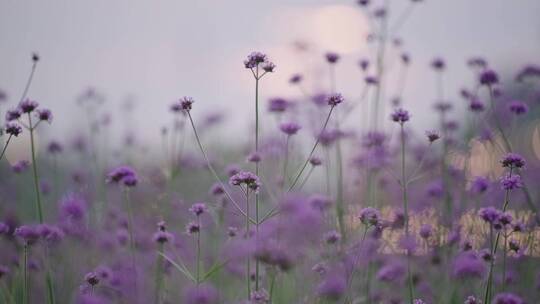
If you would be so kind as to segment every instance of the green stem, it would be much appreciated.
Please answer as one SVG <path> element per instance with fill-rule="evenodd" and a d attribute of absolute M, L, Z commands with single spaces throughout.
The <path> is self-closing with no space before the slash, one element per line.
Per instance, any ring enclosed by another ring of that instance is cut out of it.
<path fill-rule="evenodd" d="M 321 131 L 317 136 L 316 140 L 313 146 L 311 151 L 306 159 L 306 160 L 297 174 L 287 192 L 291 191 L 294 187 L 298 181 L 300 177 L 301 176 L 314 153 L 320 141 L 320 135 L 326 128 L 330 119 L 332 113 L 335 106 L 331 106 L 330 110 L 326 118 L 325 122 Z"/>
<path fill-rule="evenodd" d="M 12 135 L 10 134 L 4 146 L 0 155 L 0 160 L 2 159 L 6 151 L 12 137 Z"/>
<path fill-rule="evenodd" d="M 197 215 L 197 223 L 199 227 L 199 231 L 197 233 L 197 239 L 196 237 L 197 247 L 196 266 L 196 276 L 197 286 L 199 286 L 201 282 L 200 274 L 201 270 L 201 250 L 200 231 L 200 219 Z"/>
<path fill-rule="evenodd" d="M 256 120 L 255 129 L 255 152 L 258 153 L 259 149 L 259 76 L 259 68 L 257 65 L 257 76 L 255 80 L 255 122 Z M 255 194 L 255 205 L 256 211 L 255 209 L 256 233 L 256 241 L 258 241 L 259 225 L 259 195 L 257 191 Z M 255 270 L 256 274 L 255 281 L 255 290 L 259 290 L 259 262 L 258 258 L 255 262 Z M 260 176 L 259 167 L 259 163 L 258 160 L 255 164 L 255 172 L 256 176 Z"/>
<path fill-rule="evenodd" d="M 164 277 L 163 276 L 163 262 L 164 260 L 162 256 L 164 253 L 164 248 L 163 243 L 159 243 L 158 246 L 158 254 L 156 258 L 156 277 L 155 282 L 156 286 L 155 293 L 155 303 L 157 304 L 161 304 L 163 299 L 162 295 L 163 281 Z"/>
<path fill-rule="evenodd" d="M 407 185 L 406 181 L 405 160 L 405 137 L 404 124 L 402 123 L 400 124 L 401 130 L 401 179 L 402 195 L 404 211 L 405 227 L 405 234 L 408 239 L 409 236 L 409 223 L 408 204 Z M 409 303 L 412 304 L 414 296 L 412 279 L 410 265 L 410 253 L 407 249 L 407 270 L 409 299 Z"/>
<path fill-rule="evenodd" d="M 23 259 L 23 282 L 24 280 L 23 287 L 23 304 L 28 304 L 29 302 L 29 287 L 28 266 L 28 244 L 26 243 L 24 244 Z"/>
<path fill-rule="evenodd" d="M 287 135 L 286 140 L 285 151 L 285 155 L 283 165 L 283 170 L 282 174 L 283 178 L 283 188 L 285 188 L 288 181 L 287 172 L 288 161 L 289 155 L 289 147 L 290 137 L 291 136 Z"/>
<path fill-rule="evenodd" d="M 39 185 L 37 166 L 35 153 L 34 132 L 34 126 L 32 126 L 32 120 L 31 115 L 32 114 L 28 113 L 29 128 L 30 134 L 31 150 L 32 162 L 33 174 L 34 184 L 36 196 L 36 203 L 38 219 L 40 224 L 42 224 L 44 220 L 43 217 L 43 213 L 42 209 L 40 192 Z"/>
<path fill-rule="evenodd" d="M 246 263 L 246 278 L 247 296 L 249 300 L 251 293 L 250 279 L 251 271 L 250 258 L 248 255 Z M 246 239 L 249 239 L 250 235 L 250 230 L 249 209 L 249 189 L 250 188 L 246 189 L 246 213 L 247 213 L 245 226 L 246 224 Z"/>

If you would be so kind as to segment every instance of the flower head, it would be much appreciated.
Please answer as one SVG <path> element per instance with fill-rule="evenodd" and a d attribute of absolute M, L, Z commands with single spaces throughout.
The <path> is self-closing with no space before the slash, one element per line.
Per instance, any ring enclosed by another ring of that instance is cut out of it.
<path fill-rule="evenodd" d="M 380 215 L 379 211 L 376 209 L 369 207 L 368 207 L 361 210 L 359 216 L 360 221 L 365 225 L 372 226 L 376 225 L 379 223 Z"/>
<path fill-rule="evenodd" d="M 94 272 L 93 271 L 88 273 L 84 276 L 84 279 L 89 285 L 94 286 L 98 284 L 100 280 L 99 281 L 99 276 Z"/>
<path fill-rule="evenodd" d="M 434 70 L 439 71 L 443 71 L 445 69 L 446 65 L 443 59 L 441 58 L 436 58 L 431 62 L 431 66 Z"/>
<path fill-rule="evenodd" d="M 189 211 L 193 213 L 194 215 L 199 216 L 208 211 L 208 209 L 204 203 L 194 203 L 189 209 Z"/>
<path fill-rule="evenodd" d="M 119 166 L 111 171 L 107 176 L 107 182 L 111 183 L 122 184 L 128 187 L 134 187 L 137 183 L 138 180 L 137 175 L 134 169 L 128 166 Z"/>
<path fill-rule="evenodd" d="M 29 245 L 30 245 L 34 243 L 39 240 L 40 236 L 39 232 L 36 226 L 24 225 L 15 229 L 14 236 L 18 237 L 24 241 Z"/>
<path fill-rule="evenodd" d="M 496 72 L 492 70 L 485 70 L 480 74 L 479 79 L 480 84 L 490 86 L 498 83 L 500 81 Z"/>
<path fill-rule="evenodd" d="M 525 166 L 525 162 L 524 158 L 520 155 L 516 153 L 508 153 L 501 159 L 501 163 L 503 167 L 512 168 L 521 168 Z"/>
<path fill-rule="evenodd" d="M 309 161 L 312 166 L 318 166 L 322 164 L 322 162 L 320 158 L 315 156 L 312 156 Z"/>
<path fill-rule="evenodd" d="M 22 113 L 30 113 L 34 111 L 39 105 L 37 102 L 29 99 L 27 99 L 25 100 L 20 102 L 19 107 Z"/>
<path fill-rule="evenodd" d="M 331 106 L 335 106 L 343 102 L 344 100 L 343 96 L 339 93 L 334 93 L 326 97 L 326 99 L 327 103 Z"/>
<path fill-rule="evenodd" d="M 269 73 L 273 72 L 276 66 L 273 62 L 267 61 L 263 63 L 262 64 L 261 66 L 264 71 Z"/>
<path fill-rule="evenodd" d="M 186 229 L 187 234 L 193 235 L 191 234 L 199 233 L 200 231 L 200 224 L 199 224 L 195 222 L 191 222 L 187 224 Z"/>
<path fill-rule="evenodd" d="M 5 117 L 6 121 L 13 121 L 19 119 L 21 116 L 22 111 L 18 108 L 15 109 L 9 110 L 6 113 Z"/>
<path fill-rule="evenodd" d="M 525 302 L 518 296 L 514 294 L 510 293 L 498 293 L 494 298 L 492 303 L 495 304 L 524 304 Z"/>
<path fill-rule="evenodd" d="M 303 78 L 304 77 L 300 74 L 294 74 L 294 76 L 293 74 L 289 80 L 289 83 L 293 84 L 297 84 L 301 82 Z"/>
<path fill-rule="evenodd" d="M 516 115 L 520 115 L 525 114 L 529 111 L 528 105 L 520 101 L 512 101 L 508 106 L 508 110 L 514 114 Z"/>
<path fill-rule="evenodd" d="M 257 192 L 261 185 L 261 184 L 258 177 L 254 174 L 250 172 L 244 171 L 242 171 L 230 177 L 229 182 L 230 184 L 236 186 L 244 185 L 248 188 L 256 192 Z"/>
<path fill-rule="evenodd" d="M 487 208 L 482 208 L 478 211 L 478 215 L 486 222 L 493 224 L 499 217 L 501 213 L 502 212 L 493 207 L 485 207 Z"/>
<path fill-rule="evenodd" d="M 288 122 L 286 123 L 282 123 L 280 126 L 280 130 L 287 135 L 293 135 L 297 133 L 301 128 L 302 127 L 298 124 L 294 122 Z"/>
<path fill-rule="evenodd" d="M 521 176 L 516 174 L 508 174 L 504 176 L 501 179 L 500 183 L 503 190 L 507 190 L 508 191 L 521 188 L 523 187 L 523 182 L 522 184 Z"/>
<path fill-rule="evenodd" d="M 483 103 L 479 100 L 475 98 L 474 98 L 470 100 L 469 107 L 470 111 L 475 112 L 480 112 L 484 111 L 485 108 L 484 103 Z"/>
<path fill-rule="evenodd" d="M 337 62 L 340 58 L 340 57 L 337 53 L 333 52 L 327 52 L 325 55 L 325 57 L 328 63 L 333 64 L 337 63 Z"/>
<path fill-rule="evenodd" d="M 427 137 L 429 142 L 432 143 L 441 138 L 439 132 L 433 130 L 429 130 L 425 132 L 426 136 Z"/>
<path fill-rule="evenodd" d="M 276 98 L 272 98 L 269 100 L 268 107 L 268 111 L 270 112 L 279 113 L 283 112 L 288 108 L 289 104 L 289 103 L 286 99 L 277 97 Z"/>
<path fill-rule="evenodd" d="M 39 109 L 36 111 L 36 115 L 40 121 L 46 121 L 49 123 L 51 123 L 53 118 L 51 111 L 48 109 Z"/>
<path fill-rule="evenodd" d="M 401 108 L 397 108 L 391 115 L 391 119 L 395 122 L 402 124 L 406 122 L 410 119 L 410 116 L 408 111 Z"/>
<path fill-rule="evenodd" d="M 21 132 L 22 134 L 22 127 L 15 123 L 9 122 L 5 124 L 5 132 L 10 135 L 13 136 L 17 137 Z"/>
<path fill-rule="evenodd" d="M 244 62 L 245 67 L 249 69 L 251 69 L 255 68 L 260 64 L 266 62 L 267 58 L 268 57 L 264 54 L 260 52 L 251 52 L 253 53 L 249 54 L 247 58 Z"/>

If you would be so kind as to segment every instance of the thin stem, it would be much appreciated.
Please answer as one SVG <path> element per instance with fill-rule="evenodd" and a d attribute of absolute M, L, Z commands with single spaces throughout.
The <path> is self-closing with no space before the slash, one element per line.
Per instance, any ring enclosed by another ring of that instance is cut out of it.
<path fill-rule="evenodd" d="M 405 228 L 405 234 L 408 239 L 409 236 L 409 222 L 408 205 L 407 186 L 406 182 L 405 161 L 405 137 L 404 124 L 402 123 L 400 124 L 401 130 L 401 182 L 403 205 L 404 210 Z M 409 303 L 412 304 L 413 302 L 413 291 L 411 271 L 410 262 L 410 253 L 407 249 L 407 271 L 408 281 Z"/>
<path fill-rule="evenodd" d="M 33 174 L 34 184 L 36 196 L 36 203 L 38 218 L 41 225 L 44 221 L 43 217 L 43 213 L 42 209 L 40 191 L 39 186 L 37 166 L 36 159 L 35 151 L 34 136 L 34 127 L 32 126 L 32 122 L 31 113 L 28 113 L 29 128 L 30 134 L 32 161 Z"/>
<path fill-rule="evenodd" d="M 384 61 L 387 35 L 388 19 L 385 15 L 381 19 L 381 28 L 377 53 L 376 65 L 377 69 L 377 74 L 378 84 L 375 90 L 373 111 L 372 115 L 373 123 L 373 129 L 378 130 L 379 107 L 383 88 L 384 81 L 383 77 L 384 73 Z M 384 9 L 388 8 L 388 1 L 385 1 L 385 5 Z"/>
<path fill-rule="evenodd" d="M 289 147 L 290 137 L 288 134 L 286 138 L 285 151 L 285 155 L 284 159 L 282 175 L 283 181 L 283 188 L 285 188 L 288 180 L 287 171 L 288 162 L 289 154 Z"/>
<path fill-rule="evenodd" d="M 356 273 L 356 266 L 358 262 L 359 258 L 360 252 L 358 252 L 358 253 L 355 257 L 352 267 L 352 271 L 349 277 L 348 276 L 347 285 L 345 302 L 346 304 L 348 300 L 350 295 L 349 296 L 349 291 L 353 283 L 354 277 Z M 362 247 L 364 241 L 366 237 L 368 230 L 369 226 L 366 226 L 363 233 L 361 240 L 359 244 L 359 251 Z"/>
<path fill-rule="evenodd" d="M 37 61 L 34 61 L 33 63 L 29 77 L 27 81 L 21 97 L 20 100 L 21 103 L 25 98 L 27 94 L 33 79 L 34 74 L 36 69 L 37 63 Z"/>
<path fill-rule="evenodd" d="M 334 108 L 336 106 L 331 106 L 330 110 L 327 116 L 324 124 L 323 127 L 317 136 L 316 140 L 313 146 L 311 151 L 306 159 L 306 160 L 293 181 L 287 192 L 290 192 L 294 187 L 295 186 L 310 160 L 314 153 L 320 141 L 320 134 L 323 133 L 327 126 Z"/>
<path fill-rule="evenodd" d="M 197 233 L 197 240 L 196 238 L 197 246 L 196 266 L 196 276 L 197 286 L 199 286 L 201 281 L 200 277 L 201 251 L 200 231 L 200 228 L 199 231 Z M 200 219 L 198 215 L 197 217 L 197 221 L 199 228 L 200 226 Z"/>
<path fill-rule="evenodd" d="M 503 254 L 503 261 L 502 280 L 502 285 L 501 290 L 503 291 L 505 290 L 506 278 L 506 269 L 507 251 L 507 236 L 505 232 L 504 235 Z"/>
<path fill-rule="evenodd" d="M 249 300 L 251 293 L 250 279 L 251 273 L 251 271 L 250 258 L 248 255 L 246 263 L 246 278 L 247 296 Z M 245 226 L 246 224 L 246 239 L 249 239 L 250 235 L 250 230 L 249 209 L 249 189 L 247 189 L 245 193 L 246 199 L 246 213 L 247 211 L 246 221 Z"/>
<path fill-rule="evenodd" d="M 224 183 L 223 183 L 214 169 L 202 145 L 190 112 L 188 111 L 187 113 L 198 145 L 201 152 L 207 164 L 209 171 L 211 172 L 215 179 L 220 185 L 223 189 L 227 197 L 241 214 L 249 219 L 253 223 L 257 223 L 247 215 L 233 198 L 226 188 Z"/>
<path fill-rule="evenodd" d="M 255 152 L 258 153 L 259 149 L 259 81 L 259 77 L 255 78 L 255 141 Z M 259 225 L 259 193 L 255 192 L 255 207 L 256 235 L 255 237 L 258 241 Z M 255 262 L 255 269 L 256 273 L 255 284 L 255 290 L 259 290 L 259 262 L 258 258 Z M 259 163 L 258 160 L 255 164 L 255 172 L 256 176 L 260 176 L 259 167 Z M 257 77 L 259 74 L 259 68 L 257 65 Z M 261 77 L 265 74 L 263 73 Z"/>
<path fill-rule="evenodd" d="M 159 243 L 158 246 L 158 254 L 156 258 L 156 278 L 155 285 L 156 283 L 155 290 L 155 303 L 157 304 L 161 304 L 163 297 L 162 299 L 163 278 L 164 280 L 163 273 L 163 262 L 164 260 L 162 256 L 164 253 L 164 248 L 163 243 Z"/>
<path fill-rule="evenodd" d="M 6 151 L 12 137 L 12 134 L 10 134 L 4 146 L 0 155 L 0 160 L 2 159 Z"/>
<path fill-rule="evenodd" d="M 307 175 L 300 185 L 299 188 L 300 191 L 304 186 L 309 178 L 313 172 L 315 168 L 315 166 L 311 166 L 310 170 L 309 170 Z"/>
<path fill-rule="evenodd" d="M 29 287 L 28 266 L 28 244 L 26 243 L 24 244 L 23 255 L 23 274 L 24 278 L 23 293 L 23 304 L 28 304 L 29 302 Z"/>
<path fill-rule="evenodd" d="M 134 274 L 135 290 L 137 290 L 137 274 L 135 252 L 135 246 L 133 219 L 133 215 L 131 203 L 129 194 L 129 190 L 127 187 L 124 192 L 125 196 L 126 210 L 127 208 L 128 218 L 128 226 L 129 240 L 130 246 L 129 244 L 131 257 L 132 266 Z"/>

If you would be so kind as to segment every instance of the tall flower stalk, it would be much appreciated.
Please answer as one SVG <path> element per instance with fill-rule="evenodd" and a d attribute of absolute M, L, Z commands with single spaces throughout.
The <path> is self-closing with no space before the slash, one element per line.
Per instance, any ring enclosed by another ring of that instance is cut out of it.
<path fill-rule="evenodd" d="M 274 71 L 275 65 L 271 62 L 270 62 L 265 54 L 258 52 L 252 52 L 244 62 L 245 69 L 250 69 L 255 79 L 255 153 L 259 153 L 259 82 L 266 74 Z M 259 195 L 256 191 L 255 196 L 255 213 L 256 239 L 258 238 L 259 228 Z M 255 290 L 259 291 L 259 261 L 256 259 L 255 266 L 256 277 L 255 282 Z M 255 164 L 255 175 L 260 176 L 260 163 L 258 160 Z M 249 222 L 249 215 L 247 219 Z"/>
<path fill-rule="evenodd" d="M 409 229 L 408 195 L 407 190 L 407 179 L 405 167 L 405 150 L 406 136 L 405 132 L 404 125 L 410 118 L 409 113 L 405 110 L 399 108 L 391 115 L 391 119 L 395 122 L 399 123 L 400 127 L 400 135 L 401 175 L 400 181 L 402 193 L 402 197 L 404 216 L 404 220 L 405 238 L 408 239 L 410 234 Z M 412 278 L 411 271 L 411 254 L 410 250 L 406 249 L 407 259 L 407 282 L 408 287 L 409 303 L 413 304 L 414 295 Z"/>

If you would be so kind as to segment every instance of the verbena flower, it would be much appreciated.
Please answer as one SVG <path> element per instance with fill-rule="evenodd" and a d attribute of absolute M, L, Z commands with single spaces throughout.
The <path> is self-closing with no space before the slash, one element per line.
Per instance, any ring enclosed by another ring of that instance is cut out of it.
<path fill-rule="evenodd" d="M 431 66 L 434 70 L 439 71 L 443 71 L 446 67 L 445 61 L 441 58 L 436 58 L 431 62 Z"/>
<path fill-rule="evenodd" d="M 37 108 L 39 105 L 37 102 L 29 99 L 25 99 L 25 100 L 20 102 L 18 107 L 22 113 L 30 113 L 37 109 Z"/>
<path fill-rule="evenodd" d="M 285 111 L 289 107 L 289 103 L 286 99 L 277 97 L 275 98 L 271 98 L 268 103 L 268 110 L 269 112 L 280 113 Z"/>
<path fill-rule="evenodd" d="M 339 93 L 333 93 L 326 97 L 326 102 L 331 106 L 335 106 L 343 102 L 344 100 L 343 96 Z"/>
<path fill-rule="evenodd" d="M 334 230 L 331 231 L 327 232 L 323 235 L 323 237 L 324 241 L 328 244 L 336 244 L 341 238 L 341 234 L 338 232 Z"/>
<path fill-rule="evenodd" d="M 368 207 L 362 209 L 359 214 L 359 218 L 361 222 L 365 225 L 370 226 L 374 226 L 378 224 L 380 219 L 380 214 L 378 210 L 370 207 Z"/>
<path fill-rule="evenodd" d="M 16 120 L 20 118 L 22 113 L 20 109 L 18 108 L 10 110 L 9 109 L 6 113 L 5 118 L 7 122 Z"/>
<path fill-rule="evenodd" d="M 14 237 L 15 236 L 23 240 L 26 244 L 31 245 L 38 241 L 40 237 L 40 234 L 36 226 L 24 225 L 15 229 L 14 233 Z"/>
<path fill-rule="evenodd" d="M 439 132 L 433 130 L 429 130 L 425 132 L 426 136 L 427 137 L 429 142 L 432 143 L 441 138 Z"/>
<path fill-rule="evenodd" d="M 63 151 L 63 147 L 62 146 L 59 142 L 55 141 L 51 141 L 48 145 L 47 147 L 47 151 L 52 154 L 57 154 L 62 152 Z"/>
<path fill-rule="evenodd" d="M 482 304 L 482 301 L 473 296 L 468 296 L 464 303 L 465 304 Z"/>
<path fill-rule="evenodd" d="M 280 124 L 280 130 L 287 135 L 293 135 L 297 133 L 301 128 L 302 127 L 298 124 L 294 122 L 288 122 Z"/>
<path fill-rule="evenodd" d="M 98 284 L 100 282 L 99 277 L 96 273 L 92 271 L 93 272 L 88 272 L 84 277 L 84 279 L 89 285 L 94 286 Z"/>
<path fill-rule="evenodd" d="M 45 121 L 49 123 L 51 123 L 53 118 L 51 111 L 47 109 L 38 109 L 37 111 L 36 109 L 36 114 L 37 118 L 41 121 Z"/>
<path fill-rule="evenodd" d="M 490 86 L 498 83 L 500 81 L 496 72 L 492 70 L 485 70 L 480 74 L 479 79 L 480 84 Z"/>
<path fill-rule="evenodd" d="M 251 52 L 253 53 L 249 54 L 247 58 L 244 62 L 245 67 L 251 69 L 256 68 L 259 64 L 263 63 L 267 60 L 267 56 L 264 54 L 260 52 Z"/>
<path fill-rule="evenodd" d="M 501 213 L 502 212 L 493 207 L 485 207 L 487 208 L 482 208 L 478 211 L 478 215 L 486 222 L 492 224 L 498 219 Z"/>
<path fill-rule="evenodd" d="M 340 57 L 337 53 L 333 52 L 327 52 L 325 55 L 325 57 L 328 63 L 333 64 L 337 63 L 340 58 Z"/>
<path fill-rule="evenodd" d="M 291 76 L 289 80 L 289 83 L 293 84 L 297 84 L 301 82 L 303 80 L 303 76 L 300 74 L 295 74 Z"/>
<path fill-rule="evenodd" d="M 528 112 L 529 108 L 526 104 L 520 101 L 511 101 L 508 106 L 508 110 L 514 114 L 516 115 L 520 115 L 525 114 Z"/>
<path fill-rule="evenodd" d="M 469 109 L 473 112 L 481 112 L 485 110 L 485 105 L 479 100 L 475 98 L 472 98 L 469 104 Z"/>
<path fill-rule="evenodd" d="M 187 234 L 191 235 L 197 233 L 199 233 L 201 228 L 199 224 L 195 222 L 191 222 L 187 224 L 186 229 Z"/>
<path fill-rule="evenodd" d="M 199 216 L 208 211 L 208 209 L 204 203 L 194 203 L 189 209 L 189 211 L 193 213 L 194 215 Z"/>
<path fill-rule="evenodd" d="M 391 119 L 395 122 L 402 124 L 408 121 L 410 118 L 409 112 L 401 108 L 397 108 L 391 115 Z"/>
<path fill-rule="evenodd" d="M 508 191 L 518 189 L 523 187 L 523 182 L 522 184 L 521 176 L 516 174 L 508 174 L 504 176 L 503 176 L 500 181 L 501 187 L 503 190 L 507 190 Z"/>
<path fill-rule="evenodd" d="M 5 133 L 16 137 L 23 132 L 22 127 L 15 123 L 9 122 L 5 125 Z"/>
<path fill-rule="evenodd" d="M 112 183 L 118 184 L 122 184 L 128 187 L 133 187 L 137 184 L 138 180 L 137 174 L 134 169 L 128 166 L 119 166 L 108 173 L 107 178 L 107 182 Z"/>
<path fill-rule="evenodd" d="M 344 277 L 340 275 L 335 275 L 331 274 L 331 275 L 326 276 L 324 280 L 318 285 L 317 290 L 317 294 L 321 297 L 329 299 L 334 301 L 338 301 L 342 297 L 346 290 L 347 283 Z"/>
<path fill-rule="evenodd" d="M 498 293 L 494 298 L 492 304 L 524 304 L 525 302 L 518 296 L 514 294 L 510 293 Z"/>
<path fill-rule="evenodd" d="M 250 172 L 244 171 L 242 171 L 234 175 L 229 179 L 229 183 L 232 185 L 237 186 L 245 185 L 247 188 L 257 192 L 261 185 L 261 184 L 258 177 L 254 174 Z"/>
<path fill-rule="evenodd" d="M 476 177 L 472 182 L 471 187 L 471 191 L 475 193 L 480 194 L 485 193 L 489 188 L 490 183 L 488 179 L 480 176 L 481 177 Z"/>
<path fill-rule="evenodd" d="M 433 231 L 433 227 L 429 224 L 424 224 L 420 227 L 419 234 L 422 238 L 427 239 L 432 235 Z"/>
<path fill-rule="evenodd" d="M 312 166 L 318 166 L 322 164 L 322 162 L 320 158 L 315 156 L 312 156 L 309 161 Z"/>

